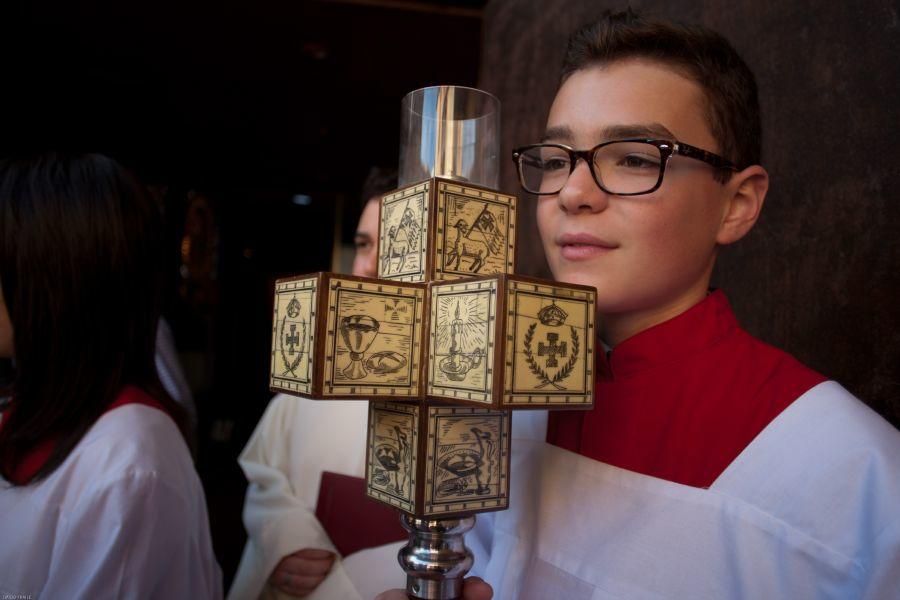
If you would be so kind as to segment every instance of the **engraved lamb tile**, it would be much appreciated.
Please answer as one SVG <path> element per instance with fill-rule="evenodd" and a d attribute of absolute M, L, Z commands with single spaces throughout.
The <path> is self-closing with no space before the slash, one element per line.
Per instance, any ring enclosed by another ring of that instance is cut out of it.
<path fill-rule="evenodd" d="M 385 279 L 422 282 L 512 272 L 514 264 L 516 197 L 478 186 L 442 178 L 433 178 L 398 190 L 382 196 L 380 212 L 378 277 Z"/>

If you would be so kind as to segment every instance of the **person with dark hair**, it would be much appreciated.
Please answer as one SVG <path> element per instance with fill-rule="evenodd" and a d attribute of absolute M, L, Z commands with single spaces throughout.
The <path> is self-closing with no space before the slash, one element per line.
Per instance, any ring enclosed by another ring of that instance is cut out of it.
<path fill-rule="evenodd" d="M 394 190 L 397 186 L 397 170 L 372 167 L 363 184 L 361 196 L 363 205 L 354 238 L 355 254 L 352 270 L 352 274 L 368 277 L 377 277 L 378 239 L 378 227 L 379 209 L 381 196 L 386 192 Z"/>
<path fill-rule="evenodd" d="M 391 539 L 402 540 L 405 536 L 397 521 L 394 528 L 399 534 L 392 539 L 392 527 L 380 527 L 374 532 L 356 530 L 352 547 L 343 547 L 334 537 L 333 523 L 323 523 L 320 518 L 326 510 L 319 501 L 337 497 L 346 505 L 362 500 L 361 510 L 378 511 L 381 506 L 365 499 L 363 483 L 368 405 L 366 401 L 314 400 L 279 394 L 274 396 L 239 458 L 239 462 L 248 480 L 243 519 L 249 537 L 228 596 L 229 600 L 239 600 L 301 597 L 326 600 L 366 598 L 369 590 L 379 591 L 402 582 L 405 575 L 397 568 L 381 569 L 384 561 L 372 556 L 368 549 L 376 546 L 380 557 L 397 554 L 393 545 L 381 549 L 381 544 Z M 356 252 L 352 274 L 365 277 L 377 277 L 378 210 L 380 197 L 397 186 L 397 171 L 373 168 L 363 185 L 362 198 L 363 208 L 355 235 Z"/>
<path fill-rule="evenodd" d="M 185 440 L 187 424 L 184 410 L 162 390 L 154 364 L 154 349 L 160 310 L 162 231 L 158 210 L 135 179 L 115 161 L 99 155 L 50 155 L 0 162 L 0 356 L 14 359 L 11 398 L 0 419 L 0 591 L 20 597 L 65 598 L 111 597 L 152 598 L 216 598 L 222 595 L 221 573 L 213 554 L 204 494 Z"/>
<path fill-rule="evenodd" d="M 547 260 L 556 279 L 597 288 L 598 332 L 605 351 L 598 354 L 594 409 L 588 411 L 518 412 L 513 417 L 510 510 L 480 515 L 466 542 L 476 554 L 473 573 L 483 576 L 499 599 L 692 598 L 900 598 L 900 433 L 839 385 L 742 330 L 723 292 L 708 287 L 719 248 L 740 240 L 755 226 L 767 192 L 770 176 L 760 164 L 761 129 L 755 81 L 751 71 L 724 37 L 706 28 L 647 19 L 629 11 L 607 14 L 572 36 L 543 139 L 512 153 L 523 189 L 537 196 L 537 221 Z M 492 592 L 482 581 L 466 581 L 466 600 L 486 600 Z M 405 598 L 393 589 L 378 600 Z"/>

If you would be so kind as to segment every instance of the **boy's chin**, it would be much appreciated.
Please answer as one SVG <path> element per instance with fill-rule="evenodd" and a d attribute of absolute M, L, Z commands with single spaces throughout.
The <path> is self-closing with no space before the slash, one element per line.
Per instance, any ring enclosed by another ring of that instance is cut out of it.
<path fill-rule="evenodd" d="M 553 274 L 554 280 L 565 283 L 584 285 L 600 289 L 600 283 L 596 273 L 589 272 L 581 270 L 569 269 L 554 269 L 551 267 Z"/>

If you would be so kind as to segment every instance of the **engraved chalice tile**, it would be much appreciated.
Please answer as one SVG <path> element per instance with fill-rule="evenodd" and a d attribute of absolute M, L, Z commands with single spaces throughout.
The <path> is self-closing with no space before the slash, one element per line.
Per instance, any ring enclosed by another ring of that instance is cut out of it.
<path fill-rule="evenodd" d="M 369 349 L 378 333 L 380 325 L 378 321 L 367 315 L 356 314 L 358 315 L 345 316 L 341 318 L 339 328 L 343 342 L 349 350 L 351 363 L 341 372 L 349 379 L 360 379 L 365 377 L 368 373 L 363 365 L 364 352 Z"/>
<path fill-rule="evenodd" d="M 424 319 L 425 285 L 414 283 L 388 281 L 324 273 L 277 280 L 273 327 L 270 389 L 316 398 L 417 398 L 421 393 L 420 376 Z"/>

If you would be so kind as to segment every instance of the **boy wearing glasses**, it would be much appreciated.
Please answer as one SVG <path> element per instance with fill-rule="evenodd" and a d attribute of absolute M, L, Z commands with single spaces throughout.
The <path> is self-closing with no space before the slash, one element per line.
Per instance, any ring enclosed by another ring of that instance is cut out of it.
<path fill-rule="evenodd" d="M 493 585 L 495 598 L 900 598 L 900 433 L 837 384 L 742 331 L 723 292 L 708 289 L 718 249 L 745 236 L 757 221 L 770 181 L 760 162 L 760 121 L 754 76 L 725 39 L 707 29 L 646 21 L 630 12 L 610 15 L 572 36 L 561 81 L 541 144 L 519 148 L 514 155 L 523 188 L 538 195 L 537 220 L 550 267 L 558 280 L 596 286 L 601 339 L 607 351 L 599 356 L 595 409 L 585 412 L 516 413 L 514 423 L 511 510 L 481 516 L 467 543 L 476 553 L 475 571 Z M 483 582 L 467 586 L 467 599 L 489 597 Z"/>

